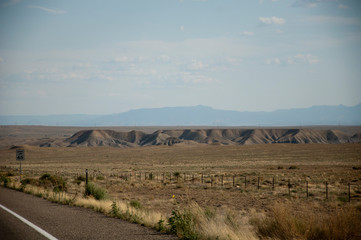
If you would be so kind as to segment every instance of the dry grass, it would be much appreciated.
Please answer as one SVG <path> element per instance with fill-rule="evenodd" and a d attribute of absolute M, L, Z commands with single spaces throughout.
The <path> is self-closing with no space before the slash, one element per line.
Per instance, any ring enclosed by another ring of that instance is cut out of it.
<path fill-rule="evenodd" d="M 324 145 L 320 144 L 308 145 L 279 144 L 275 145 L 231 146 L 209 146 L 205 145 L 164 147 L 160 146 L 129 149 L 105 148 L 49 148 L 25 147 L 26 159 L 22 164 L 23 178 L 39 178 L 44 172 L 62 176 L 67 182 L 67 193 L 56 193 L 29 185 L 24 190 L 53 201 L 91 208 L 110 215 L 114 201 L 119 211 L 119 217 L 159 229 L 161 221 L 163 230 L 169 228 L 167 221 L 174 209 L 191 212 L 198 235 L 205 239 L 257 239 L 252 227 L 256 225 L 258 237 L 264 238 L 295 239 L 317 239 L 317 236 L 350 236 L 356 231 L 345 219 L 349 217 L 354 222 L 359 223 L 356 218 L 360 217 L 353 206 L 360 202 L 361 196 L 361 144 Z M 85 183 L 77 178 L 85 174 L 85 168 L 89 169 L 89 176 L 92 182 L 108 191 L 108 200 L 98 201 L 91 198 L 83 198 Z M 19 163 L 15 161 L 15 149 L 2 149 L 0 153 L 0 171 L 18 173 Z M 353 183 L 351 190 L 352 202 L 347 204 L 347 182 Z M 18 176 L 13 176 L 10 186 L 20 187 Z M 305 181 L 309 182 L 310 199 L 306 200 Z M 329 199 L 325 200 L 325 180 L 329 185 Z M 130 205 L 130 201 L 138 201 L 143 207 L 138 209 Z M 144 180 L 145 173 L 153 173 L 153 180 Z M 292 182 L 291 197 L 288 196 L 288 178 Z M 272 177 L 276 179 L 276 189 L 272 190 Z M 235 180 L 236 187 L 232 186 L 232 175 L 238 176 Z M 244 189 L 244 176 L 247 176 L 248 186 Z M 260 176 L 260 190 L 257 189 L 257 180 Z M 180 173 L 177 184 L 174 173 Z M 212 188 L 210 174 L 214 177 L 214 185 Z M 221 186 L 221 175 L 224 176 L 224 187 Z M 309 211 L 302 209 L 302 205 L 310 207 Z M 201 174 L 204 174 L 204 184 L 201 184 Z M 162 173 L 166 173 L 164 183 L 162 179 Z M 253 219 L 253 225 L 249 225 L 249 218 Z M 170 184 L 169 173 L 173 174 Z M 196 180 L 192 184 L 192 174 Z M 187 173 L 185 182 L 183 173 Z"/>
<path fill-rule="evenodd" d="M 296 201 L 297 202 L 276 203 L 271 209 L 270 213 L 261 217 L 256 217 L 251 221 L 255 227 L 258 234 L 261 239 L 280 239 L 284 240 L 293 239 L 341 239 L 360 239 L 361 235 L 361 212 L 358 206 L 353 205 L 349 205 L 339 208 L 330 208 L 326 209 L 315 204 Z"/>

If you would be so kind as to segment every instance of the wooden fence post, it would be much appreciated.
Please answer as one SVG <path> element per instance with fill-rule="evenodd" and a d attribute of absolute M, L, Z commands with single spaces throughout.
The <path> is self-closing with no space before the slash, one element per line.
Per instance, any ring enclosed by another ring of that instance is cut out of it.
<path fill-rule="evenodd" d="M 204 183 L 203 178 L 203 174 L 202 172 L 201 179 L 201 183 L 203 184 Z"/>
<path fill-rule="evenodd" d="M 348 193 L 349 203 L 351 200 L 350 187 L 350 183 L 348 183 Z"/>
<path fill-rule="evenodd" d="M 328 199 L 328 182 L 326 180 L 325 184 L 326 188 L 326 199 Z"/>
<path fill-rule="evenodd" d="M 308 185 L 308 181 L 306 181 L 306 192 L 307 200 L 309 196 Z"/>
<path fill-rule="evenodd" d="M 247 187 L 247 177 L 245 175 L 245 190 Z"/>
<path fill-rule="evenodd" d="M 274 192 L 275 188 L 275 178 L 273 176 L 272 185 L 272 189 Z"/>
<path fill-rule="evenodd" d="M 211 174 L 211 187 L 213 187 L 213 176 Z"/>
<path fill-rule="evenodd" d="M 291 196 L 291 189 L 290 178 L 288 181 L 288 184 L 289 196 Z"/>
<path fill-rule="evenodd" d="M 260 187 L 260 177 L 258 177 L 257 188 L 259 191 Z"/>
<path fill-rule="evenodd" d="M 224 176 L 222 174 L 221 176 L 221 184 L 223 188 L 224 184 L 224 181 L 223 180 Z"/>
<path fill-rule="evenodd" d="M 233 174 L 233 187 L 235 187 L 235 176 Z"/>

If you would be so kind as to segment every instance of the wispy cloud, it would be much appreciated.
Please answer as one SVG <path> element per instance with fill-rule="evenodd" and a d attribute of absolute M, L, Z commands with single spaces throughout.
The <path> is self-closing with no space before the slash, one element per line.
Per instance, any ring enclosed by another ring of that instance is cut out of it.
<path fill-rule="evenodd" d="M 309 54 L 298 54 L 292 57 L 289 57 L 287 61 L 288 64 L 301 63 L 311 64 L 316 64 L 320 62 L 320 59 L 316 56 Z"/>
<path fill-rule="evenodd" d="M 248 36 L 253 36 L 254 34 L 254 32 L 247 31 L 243 31 L 243 33 L 241 34 Z"/>
<path fill-rule="evenodd" d="M 65 14 L 66 12 L 66 11 L 58 9 L 52 9 L 44 7 L 38 6 L 28 6 L 28 8 L 40 9 L 40 10 L 53 14 Z"/>
<path fill-rule="evenodd" d="M 338 7 L 338 8 L 343 9 L 347 9 L 350 7 L 348 6 L 343 4 L 339 4 Z"/>
<path fill-rule="evenodd" d="M 0 7 L 4 7 L 15 4 L 21 1 L 19 0 L 11 0 L 7 2 L 5 2 L 0 4 Z"/>
<path fill-rule="evenodd" d="M 274 17 L 259 17 L 259 21 L 264 24 L 269 25 L 274 24 L 278 25 L 282 25 L 286 22 L 285 19 L 273 16 Z"/>
<path fill-rule="evenodd" d="M 278 58 L 278 57 L 267 59 L 263 62 L 267 65 L 271 65 L 273 64 L 277 65 L 281 65 L 302 64 L 306 64 L 313 65 L 319 63 L 320 61 L 319 57 L 309 54 L 297 54 L 297 55 L 284 58 Z"/>
<path fill-rule="evenodd" d="M 182 24 L 182 26 L 180 26 L 180 30 L 183 31 L 185 30 L 185 28 Z"/>
<path fill-rule="evenodd" d="M 203 63 L 204 62 L 199 61 L 195 59 L 194 58 L 189 66 L 189 69 L 194 70 L 201 70 L 206 68 L 207 66 L 208 68 L 208 65 Z"/>
<path fill-rule="evenodd" d="M 268 65 L 274 64 L 278 64 L 277 65 L 281 64 L 281 60 L 278 58 L 270 58 L 272 59 L 267 59 L 263 62 Z"/>
<path fill-rule="evenodd" d="M 343 17 L 325 16 L 312 16 L 306 18 L 305 21 L 315 24 L 336 24 L 355 25 L 361 25 L 361 21 L 360 18 L 352 17 Z"/>
<path fill-rule="evenodd" d="M 317 3 L 321 1 L 322 0 L 299 0 L 295 1 L 292 5 L 294 7 L 299 7 L 310 8 L 314 8 L 318 6 Z"/>

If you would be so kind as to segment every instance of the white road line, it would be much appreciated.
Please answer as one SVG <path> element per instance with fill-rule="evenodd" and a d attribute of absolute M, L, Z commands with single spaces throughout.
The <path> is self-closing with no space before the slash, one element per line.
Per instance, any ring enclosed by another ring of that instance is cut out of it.
<path fill-rule="evenodd" d="M 56 238 L 39 227 L 35 225 L 19 215 L 7 208 L 0 204 L 0 208 L 4 209 L 6 211 L 19 219 L 23 222 L 37 231 L 44 236 L 50 240 L 57 240 L 57 238 Z"/>

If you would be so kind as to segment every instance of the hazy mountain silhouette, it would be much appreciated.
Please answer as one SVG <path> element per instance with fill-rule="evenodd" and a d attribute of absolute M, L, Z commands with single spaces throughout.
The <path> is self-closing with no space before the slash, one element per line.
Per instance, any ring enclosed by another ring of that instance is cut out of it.
<path fill-rule="evenodd" d="M 153 108 L 132 110 L 123 113 L 107 115 L 84 115 L 80 114 L 70 115 L 27 116 L 0 116 L 0 125 L 30 125 L 73 126 L 198 126 L 294 126 L 317 125 L 361 125 L 361 103 L 355 106 L 349 107 L 343 105 L 335 106 L 315 106 L 308 108 L 304 108 L 284 110 L 279 110 L 271 112 L 244 112 L 214 109 L 206 106 L 178 107 Z"/>

